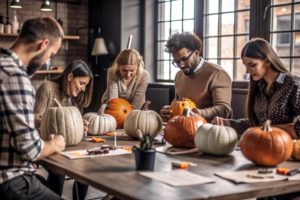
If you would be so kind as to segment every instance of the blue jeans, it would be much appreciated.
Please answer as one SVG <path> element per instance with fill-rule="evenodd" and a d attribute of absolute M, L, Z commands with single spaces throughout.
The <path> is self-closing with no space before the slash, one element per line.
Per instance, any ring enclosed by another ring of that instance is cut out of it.
<path fill-rule="evenodd" d="M 4 184 L 0 184 L 0 188 L 1 200 L 47 200 L 59 200 L 62 198 L 56 194 L 52 191 L 46 186 L 46 182 L 44 178 L 38 175 L 34 174 L 25 174 L 20 176 L 19 176 L 3 183 Z"/>

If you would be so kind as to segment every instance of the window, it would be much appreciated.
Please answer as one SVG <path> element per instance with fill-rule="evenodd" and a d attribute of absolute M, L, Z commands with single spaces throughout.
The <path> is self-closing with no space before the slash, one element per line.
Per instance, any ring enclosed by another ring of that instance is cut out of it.
<path fill-rule="evenodd" d="M 239 80 L 244 80 L 245 74 L 245 67 L 236 67 L 241 65 L 239 54 L 244 43 L 249 40 L 249 32 L 250 0 L 204 0 L 205 8 L 204 17 L 201 19 L 204 20 L 203 47 L 203 57 L 211 62 L 217 63 L 223 67 L 228 72 L 232 79 Z M 168 1 L 158 0 L 157 3 L 158 17 L 157 21 L 158 25 L 157 44 L 157 66 L 156 81 L 172 81 L 178 69 L 171 66 L 171 55 L 164 52 L 165 47 L 165 43 L 172 33 L 189 31 L 194 32 L 195 27 L 194 26 L 195 22 L 194 13 L 194 0 L 172 0 Z"/>
<path fill-rule="evenodd" d="M 241 61 L 240 56 L 241 50 L 246 42 L 252 37 L 261 37 L 267 39 L 271 44 L 275 51 L 289 70 L 296 75 L 300 75 L 300 0 L 264 0 L 262 1 L 252 0 L 170 0 L 157 0 L 158 17 L 157 21 L 158 25 L 157 46 L 157 66 L 156 81 L 172 81 L 178 69 L 172 67 L 170 54 L 164 52 L 164 46 L 166 41 L 170 35 L 176 32 L 192 31 L 196 30 L 203 41 L 203 55 L 204 59 L 218 64 L 225 69 L 234 81 L 238 81 L 247 80 L 247 74 L 245 74 L 245 68 Z"/>
<path fill-rule="evenodd" d="M 218 64 L 226 70 L 233 80 L 244 80 L 245 76 L 245 68 L 241 65 L 240 55 L 241 49 L 245 43 L 249 40 L 249 32 L 250 4 L 250 0 L 241 0 L 237 1 L 233 0 L 205 0 L 204 8 L 204 32 L 203 37 L 204 45 L 203 49 L 204 53 L 204 58 L 209 61 Z"/>
<path fill-rule="evenodd" d="M 165 48 L 165 44 L 169 37 L 171 35 L 177 32 L 194 32 L 194 0 L 157 0 L 158 8 L 157 6 L 158 13 L 158 17 L 157 22 L 158 26 L 157 43 L 157 66 L 156 81 L 170 81 L 174 80 L 176 72 L 178 71 L 178 68 L 173 67 L 171 63 L 171 55 L 164 52 Z"/>
<path fill-rule="evenodd" d="M 273 0 L 271 6 L 271 17 L 272 21 L 270 29 L 270 39 L 272 46 L 281 59 L 281 60 L 290 71 L 296 75 L 300 75 L 300 2 L 297 3 L 295 0 Z"/>

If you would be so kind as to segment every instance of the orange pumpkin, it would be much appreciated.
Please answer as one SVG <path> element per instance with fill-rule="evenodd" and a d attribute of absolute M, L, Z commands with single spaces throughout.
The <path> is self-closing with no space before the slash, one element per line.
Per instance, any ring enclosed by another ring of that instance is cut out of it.
<path fill-rule="evenodd" d="M 183 110 L 186 108 L 191 108 L 189 109 L 196 108 L 196 106 L 194 102 L 188 98 L 183 98 L 180 100 L 176 100 L 171 103 L 170 108 L 172 111 L 172 117 L 176 116 L 181 115 L 183 114 Z"/>
<path fill-rule="evenodd" d="M 281 129 L 272 127 L 271 129 L 270 120 L 267 120 L 263 127 L 264 128 L 257 127 L 253 127 L 246 130 L 243 134 L 240 141 L 240 147 L 242 152 L 245 157 L 253 162 L 258 165 L 267 166 L 275 166 L 288 159 L 292 155 L 293 145 L 292 140 L 289 134 L 285 131 Z"/>
<path fill-rule="evenodd" d="M 202 124 L 207 122 L 204 118 L 199 115 L 191 116 L 189 114 L 189 110 L 191 109 L 186 108 L 183 115 L 181 116 L 176 116 L 170 119 L 167 124 L 164 131 L 164 139 L 175 147 L 183 147 L 190 148 L 195 147 L 194 141 L 194 137 L 199 126 L 200 127 Z"/>
<path fill-rule="evenodd" d="M 300 140 L 293 140 L 293 147 L 292 158 L 295 160 L 300 160 Z"/>
<path fill-rule="evenodd" d="M 118 98 L 114 98 L 110 100 L 109 100 L 105 109 L 104 113 L 112 115 L 116 120 L 117 122 L 117 128 L 123 128 L 124 121 L 128 115 L 133 109 L 132 105 L 126 100 L 124 99 Z"/>

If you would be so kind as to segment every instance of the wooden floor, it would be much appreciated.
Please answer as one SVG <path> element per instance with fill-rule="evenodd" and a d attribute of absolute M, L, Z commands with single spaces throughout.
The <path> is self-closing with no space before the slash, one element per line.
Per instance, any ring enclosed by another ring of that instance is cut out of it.
<path fill-rule="evenodd" d="M 100 200 L 107 195 L 105 193 L 94 188 L 90 186 L 86 197 L 86 200 Z M 66 200 L 72 200 L 72 192 L 73 184 L 74 180 L 73 179 L 71 180 L 67 180 L 65 181 L 63 193 L 62 198 Z M 38 171 L 37 169 L 37 174 L 42 175 L 43 177 L 47 178 L 48 173 L 47 172 L 43 167 L 39 167 Z"/>

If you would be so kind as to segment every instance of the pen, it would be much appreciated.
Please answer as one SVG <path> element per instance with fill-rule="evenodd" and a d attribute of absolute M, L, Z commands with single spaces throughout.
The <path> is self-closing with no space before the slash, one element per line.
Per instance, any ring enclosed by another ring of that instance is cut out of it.
<path fill-rule="evenodd" d="M 263 179 L 270 178 L 271 179 L 275 177 L 271 175 L 265 176 L 261 175 L 257 175 L 247 174 L 246 177 L 251 178 L 259 179 Z"/>
<path fill-rule="evenodd" d="M 176 161 L 171 163 L 172 165 L 172 167 L 183 169 L 186 169 L 190 166 L 197 166 L 197 164 L 189 162 L 186 162 Z"/>
<path fill-rule="evenodd" d="M 300 168 L 293 169 L 289 170 L 288 168 L 277 168 L 276 171 L 279 175 L 280 174 L 285 175 L 292 176 L 300 172 Z"/>
<path fill-rule="evenodd" d="M 299 168 L 295 168 L 297 169 L 289 170 L 287 173 L 287 175 L 292 176 L 298 173 L 299 173 Z"/>

